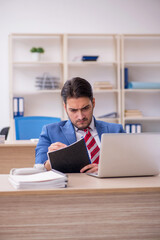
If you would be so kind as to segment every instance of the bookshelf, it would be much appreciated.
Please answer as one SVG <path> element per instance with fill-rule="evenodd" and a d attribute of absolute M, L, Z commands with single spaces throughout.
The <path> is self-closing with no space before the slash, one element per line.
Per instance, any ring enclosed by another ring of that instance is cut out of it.
<path fill-rule="evenodd" d="M 50 90 L 41 89 L 41 90 L 36 87 L 36 77 L 42 77 L 44 73 L 49 74 L 58 78 L 61 87 L 64 81 L 63 72 L 64 65 L 63 48 L 63 34 L 11 34 L 9 37 L 9 49 L 10 83 L 10 115 L 11 135 L 11 139 L 15 139 L 14 123 L 13 114 L 13 97 L 24 97 L 24 116 L 46 116 L 63 117 L 62 102 L 60 96 L 60 89 Z M 35 46 L 36 47 L 43 47 L 45 51 L 42 57 L 41 61 L 33 61 L 30 49 Z"/>
<path fill-rule="evenodd" d="M 139 123 L 142 127 L 142 132 L 160 132 L 160 109 L 159 105 L 160 99 L 160 89 L 148 88 L 147 87 L 148 84 L 160 84 L 160 35 L 149 34 L 141 35 L 135 35 L 137 34 L 129 35 L 126 34 L 121 36 L 121 57 L 122 79 L 122 123 L 125 127 L 125 124 L 135 124 Z M 126 90 L 124 85 L 125 79 L 125 74 L 124 70 L 126 67 L 128 70 L 128 81 L 134 84 L 142 84 L 144 88 L 140 89 L 132 88 L 127 88 Z M 137 117 L 135 116 L 129 117 L 125 116 L 125 109 L 137 109 L 142 112 L 142 116 Z"/>
<path fill-rule="evenodd" d="M 63 108 L 63 104 L 60 94 L 61 88 L 66 80 L 77 76 L 85 78 L 90 82 L 93 88 L 95 82 L 106 81 L 111 83 L 113 89 L 94 89 L 94 93 L 96 99 L 95 116 L 97 117 L 112 112 L 117 112 L 118 116 L 115 118 L 103 118 L 104 121 L 116 122 L 121 123 L 121 101 L 120 78 L 120 36 L 111 34 L 18 34 L 14 33 L 9 36 L 9 57 L 10 79 L 10 112 L 11 134 L 12 138 L 15 138 L 13 111 L 13 97 L 24 97 L 24 116 L 43 116 L 60 117 L 62 120 L 67 118 Z M 42 77 L 44 73 L 48 73 L 51 75 L 59 78 L 60 85 L 59 89 L 37 89 L 35 85 L 36 79 L 38 77 Z M 40 61 L 33 61 L 32 59 L 30 49 L 33 47 L 43 47 L 45 51 Z M 90 61 L 85 62 L 77 58 L 83 55 L 99 55 L 98 61 L 94 62 Z"/>
<path fill-rule="evenodd" d="M 61 88 L 66 80 L 76 76 L 84 78 L 88 80 L 92 86 L 96 100 L 96 104 L 94 114 L 96 118 L 104 121 L 120 123 L 125 127 L 125 124 L 141 124 L 143 132 L 160 132 L 160 110 L 159 106 L 160 98 L 160 89 L 126 89 L 124 85 L 125 75 L 124 68 L 128 68 L 128 78 L 129 82 L 156 83 L 160 83 L 160 35 L 148 34 L 125 34 L 121 35 L 113 34 L 22 34 L 14 33 L 9 36 L 9 58 L 10 80 L 9 97 L 10 95 L 10 114 L 11 138 L 14 139 L 13 97 L 24 97 L 24 116 L 43 116 L 60 117 L 62 120 L 67 119 L 60 94 Z M 52 76 L 57 77 L 59 82 L 59 89 L 37 89 L 35 85 L 36 77 L 43 76 L 44 73 L 48 73 Z M 40 61 L 32 61 L 30 50 L 33 46 L 38 47 L 43 47 L 45 51 Z M 142 112 L 142 116 L 125 117 L 125 109 L 126 110 L 138 109 Z M 99 56 L 97 61 L 81 61 L 83 55 L 95 55 Z M 113 86 L 107 89 L 97 88 L 95 84 L 99 84 L 102 82 L 109 83 Z M 99 118 L 99 117 L 112 112 L 117 112 L 117 117 L 111 118 L 107 117 Z"/>
<path fill-rule="evenodd" d="M 121 123 L 121 108 L 120 104 L 121 100 L 120 83 L 120 38 L 118 35 L 106 34 L 68 34 L 67 39 L 67 57 L 66 55 L 67 63 L 67 78 L 69 79 L 75 76 L 79 76 L 88 80 L 93 87 L 94 95 L 96 99 L 96 104 L 94 113 L 96 118 L 105 114 L 112 112 L 117 112 L 118 116 L 115 118 L 103 118 L 104 121 L 107 121 Z M 86 61 L 84 62 L 80 60 L 83 55 L 98 55 L 99 57 L 96 62 Z M 100 84 L 100 82 L 108 82 L 112 85 L 112 89 L 99 89 L 95 88 L 95 84 Z"/>

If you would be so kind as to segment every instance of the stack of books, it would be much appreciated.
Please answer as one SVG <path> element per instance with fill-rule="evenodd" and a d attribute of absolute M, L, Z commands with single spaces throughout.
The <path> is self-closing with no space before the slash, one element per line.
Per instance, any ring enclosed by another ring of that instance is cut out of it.
<path fill-rule="evenodd" d="M 38 173 L 33 174 L 15 175 L 9 174 L 8 181 L 12 184 L 14 188 L 19 189 L 49 189 L 62 188 L 67 187 L 67 175 L 64 174 L 60 172 L 53 170 L 49 170 L 51 171 L 46 171 Z"/>
<path fill-rule="evenodd" d="M 108 89 L 113 89 L 113 87 L 111 83 L 106 81 L 97 81 L 99 82 L 95 82 L 94 85 L 94 90 L 102 90 L 105 89 L 103 90 Z"/>
<path fill-rule="evenodd" d="M 132 110 L 125 110 L 125 117 L 136 118 L 137 117 L 138 118 L 143 116 L 141 111 L 140 111 L 136 109 Z"/>

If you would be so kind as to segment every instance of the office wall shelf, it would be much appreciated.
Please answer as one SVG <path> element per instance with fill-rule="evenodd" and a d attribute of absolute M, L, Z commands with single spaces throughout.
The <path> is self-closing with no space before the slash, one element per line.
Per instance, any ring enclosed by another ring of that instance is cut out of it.
<path fill-rule="evenodd" d="M 24 34 L 14 33 L 9 36 L 9 43 L 10 55 L 9 59 L 10 69 L 10 113 L 12 138 L 14 138 L 13 100 L 13 97 L 24 97 L 24 116 L 37 115 L 43 115 L 59 117 L 62 119 L 68 119 L 63 109 L 63 105 L 60 93 L 61 89 L 39 90 L 35 88 L 35 78 L 42 75 L 45 71 L 59 78 L 61 87 L 67 79 L 78 76 L 87 79 L 93 87 L 94 94 L 96 98 L 95 116 L 97 117 L 114 111 L 118 113 L 118 118 L 110 119 L 102 119 L 105 120 L 121 123 L 121 102 L 120 79 L 120 36 L 113 34 Z M 43 47 L 45 51 L 40 61 L 34 62 L 31 58 L 30 49 L 33 47 Z M 98 81 L 107 81 L 114 85 L 112 89 L 105 89 L 100 90 L 94 89 L 94 82 Z M 82 56 L 85 55 L 98 55 L 99 57 L 97 62 L 90 61 L 84 62 L 80 58 L 78 62 L 73 60 L 78 56 Z"/>
<path fill-rule="evenodd" d="M 66 71 L 66 75 L 68 79 L 77 76 L 87 79 L 93 87 L 93 91 L 96 99 L 96 104 L 94 113 L 96 118 L 100 116 L 114 111 L 118 113 L 119 118 L 114 119 L 114 123 L 115 122 L 121 123 L 121 110 L 120 103 L 121 105 L 120 82 L 120 36 L 113 34 L 68 34 L 66 40 L 66 44 L 67 48 L 66 57 L 67 66 Z M 100 90 L 94 89 L 94 83 L 99 81 L 109 82 L 113 85 L 113 89 Z M 81 61 L 82 55 L 99 56 L 97 61 Z M 108 119 L 106 118 L 102 120 L 108 121 Z"/>
<path fill-rule="evenodd" d="M 122 79 L 122 122 L 125 127 L 125 123 L 140 123 L 142 126 L 142 132 L 160 132 L 160 109 L 159 105 L 160 99 L 160 89 L 125 89 L 124 83 L 125 81 L 125 74 L 124 69 L 128 67 L 128 81 L 136 83 L 140 82 L 144 84 L 151 83 L 160 83 L 160 35 L 152 34 L 130 34 L 125 34 L 121 36 L 121 57 Z M 125 117 L 125 109 L 139 109 L 142 113 L 142 117 Z"/>
<path fill-rule="evenodd" d="M 9 35 L 9 51 L 10 81 L 10 114 L 12 138 L 14 139 L 13 99 L 13 97 L 24 97 L 24 116 L 37 115 L 43 115 L 59 117 L 62 119 L 68 119 L 64 111 L 62 100 L 60 95 L 61 89 L 41 90 L 35 88 L 35 80 L 37 76 L 42 76 L 45 71 L 58 78 L 62 87 L 66 80 L 77 76 L 87 79 L 93 87 L 94 95 L 96 99 L 96 104 L 94 113 L 96 118 L 111 112 L 117 112 L 118 118 L 103 118 L 102 120 L 111 122 L 122 123 L 124 127 L 126 123 L 140 121 L 144 127 L 143 131 L 160 131 L 160 110 L 159 106 L 160 98 L 160 89 L 124 89 L 124 68 L 128 68 L 129 74 L 129 81 L 142 81 L 147 82 L 151 81 L 160 82 L 160 35 L 147 35 L 126 34 L 122 35 L 112 34 L 18 34 L 17 33 Z M 41 60 L 34 62 L 31 57 L 30 48 L 35 47 L 43 47 L 45 51 Z M 144 115 L 140 118 L 126 118 L 124 110 L 129 109 L 137 108 L 143 111 Z M 94 89 L 94 83 L 103 81 L 112 83 L 112 89 Z M 95 55 L 99 56 L 98 61 L 80 61 L 83 55 Z M 151 128 L 150 124 L 155 126 Z"/>

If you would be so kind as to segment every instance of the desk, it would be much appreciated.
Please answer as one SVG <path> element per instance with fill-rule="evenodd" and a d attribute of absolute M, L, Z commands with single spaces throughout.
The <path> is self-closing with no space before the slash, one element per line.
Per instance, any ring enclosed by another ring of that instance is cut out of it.
<path fill-rule="evenodd" d="M 66 240 L 107 240 L 137 240 L 141 239 L 146 240 L 160 240 L 160 176 L 150 177 L 117 178 L 99 179 L 83 174 L 69 174 L 68 188 L 64 189 L 46 190 L 16 190 L 9 184 L 7 175 L 0 175 L 0 240 L 14 240 L 21 239 L 26 240 L 30 239 L 39 240 Z"/>
<path fill-rule="evenodd" d="M 0 174 L 7 174 L 9 173 L 11 168 L 18 168 L 29 167 L 33 167 L 33 166 L 35 162 L 35 153 L 36 143 L 30 141 L 26 141 L 18 140 L 20 141 L 6 142 L 4 143 L 6 144 L 0 144 Z"/>

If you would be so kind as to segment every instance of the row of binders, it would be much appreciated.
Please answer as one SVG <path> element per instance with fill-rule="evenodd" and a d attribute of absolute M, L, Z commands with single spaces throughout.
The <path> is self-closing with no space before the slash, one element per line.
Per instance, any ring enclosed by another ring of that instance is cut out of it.
<path fill-rule="evenodd" d="M 142 125 L 138 123 L 136 124 L 125 124 L 125 129 L 126 133 L 141 133 L 142 131 Z"/>
<path fill-rule="evenodd" d="M 13 100 L 13 117 L 25 116 L 24 115 L 24 98 L 22 97 L 14 97 Z"/>

